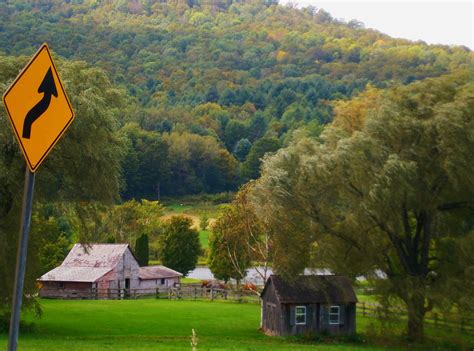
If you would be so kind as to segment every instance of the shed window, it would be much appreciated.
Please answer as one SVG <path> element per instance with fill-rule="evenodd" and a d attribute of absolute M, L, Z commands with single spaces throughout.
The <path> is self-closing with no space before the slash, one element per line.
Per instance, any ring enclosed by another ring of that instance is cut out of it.
<path fill-rule="evenodd" d="M 340 306 L 330 306 L 329 313 L 329 324 L 339 324 L 340 322 Z"/>
<path fill-rule="evenodd" d="M 295 311 L 295 324 L 298 325 L 305 325 L 306 323 L 306 306 L 296 306 Z"/>

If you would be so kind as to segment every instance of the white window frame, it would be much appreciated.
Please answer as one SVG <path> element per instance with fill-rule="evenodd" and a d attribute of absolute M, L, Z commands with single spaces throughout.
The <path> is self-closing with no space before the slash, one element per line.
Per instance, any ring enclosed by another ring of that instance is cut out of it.
<path fill-rule="evenodd" d="M 336 325 L 340 324 L 340 306 L 339 306 L 334 305 L 329 307 L 328 315 L 329 317 L 329 324 L 332 325 Z M 337 322 L 331 320 L 331 316 L 337 316 Z M 331 312 L 331 308 L 332 310 L 333 308 L 337 308 L 337 313 L 333 312 Z"/>
<path fill-rule="evenodd" d="M 306 324 L 307 306 L 296 306 L 295 309 L 295 325 L 306 325 Z M 304 316 L 304 322 L 298 322 L 298 316 Z M 303 312 L 298 312 L 298 309 L 303 309 Z"/>

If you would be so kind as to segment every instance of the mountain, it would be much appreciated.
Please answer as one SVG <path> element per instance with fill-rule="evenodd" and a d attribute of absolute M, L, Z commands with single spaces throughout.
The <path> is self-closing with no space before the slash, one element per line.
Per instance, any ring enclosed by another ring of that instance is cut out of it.
<path fill-rule="evenodd" d="M 472 64 L 472 53 L 466 47 L 451 47 L 391 38 L 374 30 L 366 29 L 358 21 L 342 22 L 334 19 L 326 11 L 313 8 L 296 9 L 279 5 L 272 1 L 182 1 L 123 0 L 107 1 L 82 0 L 54 1 L 13 1 L 0 4 L 0 51 L 7 55 L 31 55 L 42 42 L 47 42 L 56 54 L 68 60 L 82 60 L 93 66 L 103 69 L 115 85 L 125 87 L 135 108 L 125 111 L 118 121 L 128 142 L 124 166 L 125 187 L 122 193 L 123 198 L 155 198 L 162 194 L 168 195 L 233 190 L 244 181 L 258 176 L 261 156 L 286 144 L 294 130 L 304 128 L 317 135 L 324 125 L 332 121 L 334 100 L 349 99 L 370 87 L 380 89 L 442 75 Z"/>

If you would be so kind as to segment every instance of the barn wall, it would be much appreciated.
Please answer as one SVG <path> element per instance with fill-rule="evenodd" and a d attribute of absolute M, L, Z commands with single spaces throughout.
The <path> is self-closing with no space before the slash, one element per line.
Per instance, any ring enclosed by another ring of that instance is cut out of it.
<path fill-rule="evenodd" d="M 138 273 L 139 275 L 139 266 L 137 262 L 129 249 L 127 249 L 122 257 L 118 262 L 116 266 L 110 272 L 100 279 L 100 285 L 105 289 L 125 289 L 126 285 L 126 279 L 130 279 L 130 289 L 137 289 L 139 286 Z"/>
<path fill-rule="evenodd" d="M 45 282 L 41 282 L 42 286 L 39 293 L 41 298 L 49 298 L 80 299 L 84 299 L 91 298 L 92 286 L 93 283 L 73 282 L 59 282 L 47 281 Z"/>
<path fill-rule="evenodd" d="M 123 287 L 125 287 L 125 279 L 130 279 L 130 288 L 135 289 L 139 288 L 139 265 L 135 258 L 129 249 L 127 249 L 124 254 L 123 259 L 123 275 L 124 283 Z"/>
<path fill-rule="evenodd" d="M 165 278 L 165 280 L 164 284 L 161 284 L 161 278 L 155 279 L 139 280 L 139 289 L 151 289 L 162 288 L 173 287 L 175 284 L 180 282 L 180 277 L 175 277 L 177 278 Z"/>

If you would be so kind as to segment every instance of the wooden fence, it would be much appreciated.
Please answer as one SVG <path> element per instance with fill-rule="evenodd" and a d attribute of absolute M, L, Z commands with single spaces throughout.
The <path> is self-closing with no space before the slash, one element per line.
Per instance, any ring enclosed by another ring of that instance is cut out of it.
<path fill-rule="evenodd" d="M 431 326 L 436 328 L 458 330 L 472 334 L 474 334 L 474 318 L 450 315 L 452 316 L 443 315 L 436 312 L 431 312 L 426 315 L 424 320 L 426 326 Z M 380 304 L 368 302 L 359 302 L 357 305 L 357 313 L 364 316 L 375 317 L 382 317 L 389 318 L 393 320 L 407 320 L 407 311 L 400 307 L 393 307 L 388 309 L 388 311 L 383 309 Z"/>
<path fill-rule="evenodd" d="M 137 299 L 144 298 L 171 299 L 214 300 L 225 300 L 243 302 L 260 303 L 260 299 L 254 292 L 246 291 L 236 291 L 227 289 L 202 287 L 199 285 L 187 285 L 180 287 L 165 287 L 153 289 L 99 289 L 73 290 L 63 291 L 58 296 L 55 291 L 51 294 L 45 291 L 40 295 L 45 298 L 87 299 L 95 300 L 96 299 Z"/>

